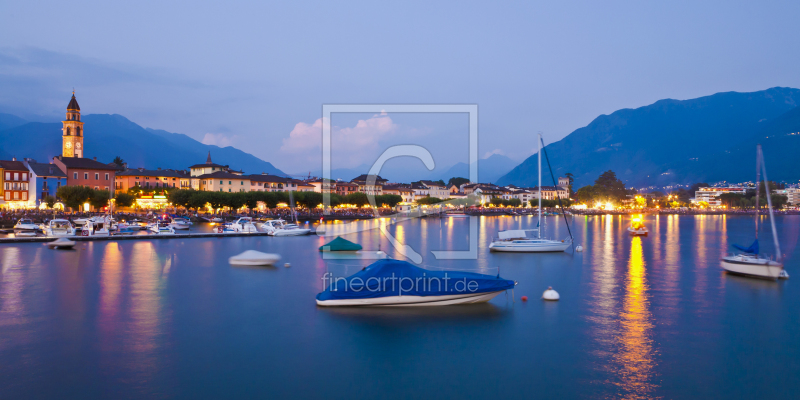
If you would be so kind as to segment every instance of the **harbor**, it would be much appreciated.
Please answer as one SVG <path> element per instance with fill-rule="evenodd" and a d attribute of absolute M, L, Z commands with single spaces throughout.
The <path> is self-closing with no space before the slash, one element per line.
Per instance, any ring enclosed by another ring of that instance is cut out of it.
<path fill-rule="evenodd" d="M 314 235 L 285 238 L 243 235 L 224 240 L 209 236 L 164 241 L 147 235 L 140 240 L 77 241 L 74 251 L 50 250 L 38 243 L 6 243 L 0 249 L 3 267 L 0 303 L 4 335 L 0 384 L 9 398 L 35 393 L 43 397 L 295 397 L 335 397 L 346 389 L 351 398 L 368 398 L 377 390 L 404 390 L 396 379 L 399 369 L 429 396 L 515 397 L 535 386 L 539 395 L 560 398 L 609 396 L 639 398 L 756 397 L 789 398 L 800 389 L 795 378 L 800 347 L 791 335 L 800 329 L 800 318 L 791 310 L 800 299 L 789 281 L 754 280 L 724 273 L 719 262 L 733 243 L 747 243 L 752 234 L 751 216 L 644 216 L 648 237 L 631 237 L 628 233 L 629 217 L 609 216 L 569 216 L 575 240 L 584 247 L 584 252 L 517 254 L 489 252 L 490 239 L 502 230 L 535 228 L 536 216 L 477 217 L 479 243 L 476 260 L 438 260 L 430 251 L 466 249 L 471 218 L 412 219 L 386 225 L 387 231 L 422 254 L 421 268 L 478 272 L 519 282 L 516 287 L 484 304 L 423 308 L 336 308 L 316 306 L 315 296 L 323 290 L 324 273 L 349 277 L 375 260 L 325 260 L 317 249 L 333 238 Z M 353 221 L 361 231 L 341 236 L 370 250 L 384 250 L 391 259 L 404 259 L 387 238 L 368 228 L 377 221 Z M 778 216 L 776 227 L 789 260 L 797 260 L 797 216 Z M 282 256 L 276 267 L 230 266 L 228 259 L 250 249 Z M 546 238 L 568 235 L 560 217 L 543 217 Z M 539 299 L 549 286 L 562 296 L 556 303 Z M 458 388 L 443 387 L 432 376 L 459 382 Z M 345 223 L 326 223 L 332 233 L 345 229 Z M 474 368 L 476 362 L 496 372 L 490 375 Z M 357 374 L 364 385 L 352 386 L 351 375 Z M 797 270 L 794 261 L 786 269 Z"/>

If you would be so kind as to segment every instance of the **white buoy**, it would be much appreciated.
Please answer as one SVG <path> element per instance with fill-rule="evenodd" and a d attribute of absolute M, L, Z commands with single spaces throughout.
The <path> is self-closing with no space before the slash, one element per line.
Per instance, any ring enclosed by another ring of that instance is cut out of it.
<path fill-rule="evenodd" d="M 576 246 L 575 250 L 578 252 L 582 252 L 583 250 L 583 246 L 579 245 L 577 246 Z"/>
<path fill-rule="evenodd" d="M 249 250 L 237 255 L 229 258 L 229 262 L 231 265 L 252 266 L 258 266 L 273 265 L 281 259 L 280 255 L 259 252 L 254 250 Z"/>
<path fill-rule="evenodd" d="M 288 268 L 292 266 L 291 265 L 290 263 L 286 263 L 285 262 L 284 267 Z"/>
<path fill-rule="evenodd" d="M 552 287 L 548 287 L 548 289 L 543 293 L 542 298 L 543 300 L 552 301 L 558 301 L 560 298 L 559 294 L 554 290 L 553 291 Z"/>

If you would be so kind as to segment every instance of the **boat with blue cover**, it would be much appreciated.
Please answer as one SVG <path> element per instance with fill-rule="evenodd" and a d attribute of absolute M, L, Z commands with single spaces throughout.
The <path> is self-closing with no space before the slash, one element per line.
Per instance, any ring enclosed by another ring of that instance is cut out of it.
<path fill-rule="evenodd" d="M 316 301 L 319 306 L 438 306 L 487 302 L 502 292 L 514 288 L 517 282 L 496 276 L 460 271 L 434 271 L 418 267 L 406 261 L 386 259 L 375 262 L 348 278 L 332 278 L 329 273 L 324 274 L 323 281 L 330 284 L 327 289 L 316 296 Z"/>

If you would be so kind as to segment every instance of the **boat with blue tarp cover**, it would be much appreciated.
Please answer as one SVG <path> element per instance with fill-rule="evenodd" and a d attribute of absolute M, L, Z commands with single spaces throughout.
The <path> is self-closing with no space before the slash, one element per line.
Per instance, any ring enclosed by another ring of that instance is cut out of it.
<path fill-rule="evenodd" d="M 347 278 L 332 278 L 329 273 L 324 274 L 323 281 L 330 284 L 327 289 L 316 296 L 316 303 L 321 306 L 436 306 L 479 303 L 489 301 L 503 291 L 514 288 L 517 282 L 496 276 L 460 271 L 434 271 L 418 267 L 406 261 L 387 259 L 378 261 Z"/>

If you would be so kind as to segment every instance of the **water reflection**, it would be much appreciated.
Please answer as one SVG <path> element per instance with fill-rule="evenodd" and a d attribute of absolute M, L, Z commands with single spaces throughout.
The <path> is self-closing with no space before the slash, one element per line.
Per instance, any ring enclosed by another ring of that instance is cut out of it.
<path fill-rule="evenodd" d="M 651 332 L 653 328 L 652 318 L 650 310 L 650 298 L 642 246 L 642 238 L 637 236 L 632 239 L 628 269 L 625 285 L 625 296 L 623 300 L 623 309 L 620 316 L 619 350 L 614 358 L 617 368 L 618 385 L 621 391 L 620 395 L 624 398 L 649 398 L 651 393 L 656 387 L 652 380 L 656 363 L 654 358 L 655 354 Z"/>

